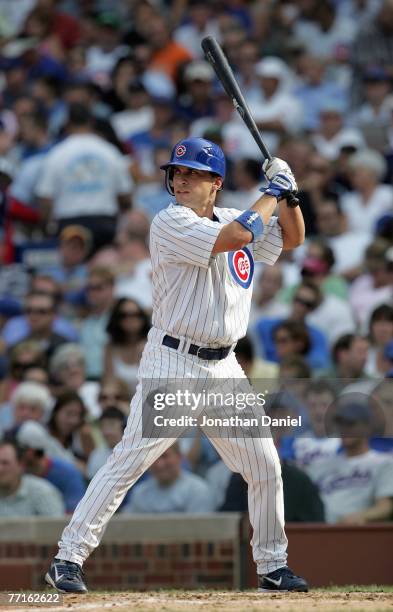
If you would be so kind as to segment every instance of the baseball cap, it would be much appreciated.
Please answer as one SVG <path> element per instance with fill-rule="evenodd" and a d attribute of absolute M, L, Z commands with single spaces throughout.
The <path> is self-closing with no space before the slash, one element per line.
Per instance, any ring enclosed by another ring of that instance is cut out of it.
<path fill-rule="evenodd" d="M 387 71 L 383 67 L 379 66 L 371 66 L 364 71 L 363 77 L 366 82 L 374 82 L 389 81 L 390 77 Z"/>
<path fill-rule="evenodd" d="M 350 402 L 337 407 L 334 419 L 337 422 L 352 424 L 359 422 L 363 422 L 367 423 L 371 421 L 371 413 L 369 408 L 367 404 L 359 402 Z"/>
<path fill-rule="evenodd" d="M 41 450 L 49 453 L 53 450 L 49 434 L 43 425 L 35 421 L 29 421 L 25 422 L 20 426 L 16 435 L 17 442 L 20 446 L 37 450 Z"/>
<path fill-rule="evenodd" d="M 276 57 L 268 57 L 259 61 L 255 66 L 255 72 L 257 76 L 262 77 L 266 77 L 275 78 L 281 81 L 289 74 L 288 68 L 284 62 L 280 59 Z"/>
<path fill-rule="evenodd" d="M 185 80 L 190 81 L 195 80 L 199 80 L 203 81 L 210 82 L 214 79 L 214 72 L 211 66 L 206 61 L 200 60 L 195 60 L 188 65 L 185 70 L 184 75 Z"/>
<path fill-rule="evenodd" d="M 90 231 L 86 228 L 82 226 L 78 225 L 69 225 L 64 228 L 59 235 L 59 239 L 62 241 L 68 241 L 77 238 L 83 241 L 86 245 L 90 245 L 92 240 L 92 235 Z"/>
<path fill-rule="evenodd" d="M 18 301 L 13 298 L 9 297 L 0 297 L 0 315 L 6 318 L 10 318 L 16 316 L 21 315 L 23 311 L 22 305 Z"/>

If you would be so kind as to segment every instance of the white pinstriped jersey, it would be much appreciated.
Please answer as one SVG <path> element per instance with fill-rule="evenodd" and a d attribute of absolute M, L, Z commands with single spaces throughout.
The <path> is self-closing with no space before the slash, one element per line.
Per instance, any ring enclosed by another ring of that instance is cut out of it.
<path fill-rule="evenodd" d="M 251 304 L 254 261 L 261 261 L 271 265 L 275 263 L 282 250 L 282 235 L 277 216 L 272 218 L 265 226 L 263 236 L 240 251 L 210 255 L 221 228 L 239 216 L 239 209 L 214 208 L 215 220 L 198 216 L 193 210 L 173 202 L 153 219 L 150 234 L 150 247 L 152 263 L 153 301 L 153 326 L 175 337 L 185 337 L 200 345 L 213 347 L 228 346 L 246 335 Z"/>

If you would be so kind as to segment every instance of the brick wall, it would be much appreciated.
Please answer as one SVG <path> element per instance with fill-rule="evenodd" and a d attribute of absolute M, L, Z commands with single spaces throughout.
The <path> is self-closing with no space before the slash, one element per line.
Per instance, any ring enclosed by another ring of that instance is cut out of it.
<path fill-rule="evenodd" d="M 130 589 L 145 590 L 163 587 L 184 588 L 208 588 L 227 589 L 240 588 L 239 547 L 239 514 L 202 516 L 198 515 L 183 517 L 167 515 L 163 517 L 115 517 L 108 527 L 102 545 L 91 555 L 85 566 L 90 588 L 126 590 Z M 39 590 L 43 585 L 43 576 L 47 569 L 49 561 L 57 550 L 56 542 L 65 522 L 55 520 L 32 519 L 23 523 L 23 528 L 19 520 L 2 521 L 0 531 L 0 590 L 29 588 Z"/>

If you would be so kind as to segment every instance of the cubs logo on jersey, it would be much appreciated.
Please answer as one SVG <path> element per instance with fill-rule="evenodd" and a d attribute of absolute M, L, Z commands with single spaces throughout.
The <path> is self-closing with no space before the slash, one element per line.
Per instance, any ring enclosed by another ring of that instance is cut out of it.
<path fill-rule="evenodd" d="M 250 286 L 254 272 L 254 261 L 251 253 L 248 248 L 245 247 L 240 250 L 228 253 L 228 264 L 231 275 L 237 284 L 246 289 Z"/>

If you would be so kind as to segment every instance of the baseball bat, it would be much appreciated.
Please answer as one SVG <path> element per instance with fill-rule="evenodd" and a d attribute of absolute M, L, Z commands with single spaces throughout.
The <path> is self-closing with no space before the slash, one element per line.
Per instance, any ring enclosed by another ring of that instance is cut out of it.
<path fill-rule="evenodd" d="M 232 101 L 234 107 L 237 111 L 253 137 L 264 158 L 271 161 L 272 157 L 264 142 L 249 108 L 226 57 L 221 47 L 214 37 L 208 36 L 203 39 L 201 45 L 207 60 L 213 68 L 225 91 Z M 288 207 L 294 207 L 298 205 L 299 201 L 294 194 L 290 193 L 286 198 Z"/>

